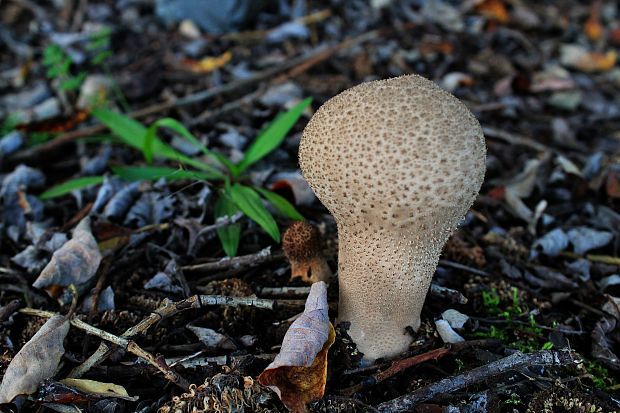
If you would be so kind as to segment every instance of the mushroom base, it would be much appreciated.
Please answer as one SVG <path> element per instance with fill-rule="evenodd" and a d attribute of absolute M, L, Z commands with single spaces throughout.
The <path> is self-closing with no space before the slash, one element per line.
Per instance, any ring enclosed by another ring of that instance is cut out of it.
<path fill-rule="evenodd" d="M 395 239 L 395 234 L 387 234 L 379 232 L 350 233 L 339 228 L 339 309 L 338 322 L 350 322 L 349 334 L 366 360 L 373 360 L 384 357 L 393 357 L 406 350 L 412 342 L 412 338 L 405 330 L 409 326 L 416 330 L 420 327 L 420 313 L 436 267 L 442 247 L 448 235 L 437 237 L 425 237 L 423 243 L 416 244 L 405 240 L 410 238 Z M 433 247 L 429 249 L 429 240 Z"/>

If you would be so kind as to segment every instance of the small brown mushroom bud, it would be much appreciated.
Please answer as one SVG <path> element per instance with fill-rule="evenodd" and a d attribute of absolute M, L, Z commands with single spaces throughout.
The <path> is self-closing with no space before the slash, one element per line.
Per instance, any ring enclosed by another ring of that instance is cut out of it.
<path fill-rule="evenodd" d="M 406 333 L 406 327 L 419 328 L 421 310 L 444 243 L 469 209 L 477 195 L 485 173 L 485 145 L 481 126 L 464 104 L 429 80 L 415 74 L 390 79 L 364 83 L 345 91 L 326 102 L 314 115 L 304 130 L 299 151 L 299 159 L 302 172 L 317 196 L 337 220 L 339 240 L 339 321 L 350 321 L 350 335 L 368 360 L 393 356 L 407 349 L 412 339 Z"/>
<path fill-rule="evenodd" d="M 291 265 L 291 281 L 295 278 L 300 277 L 302 281 L 309 283 L 315 283 L 319 281 L 323 281 L 328 284 L 332 273 L 327 263 L 322 251 L 322 242 L 320 234 L 317 228 L 308 222 L 303 221 L 299 221 L 292 224 L 283 234 L 282 243 L 283 250 Z"/>

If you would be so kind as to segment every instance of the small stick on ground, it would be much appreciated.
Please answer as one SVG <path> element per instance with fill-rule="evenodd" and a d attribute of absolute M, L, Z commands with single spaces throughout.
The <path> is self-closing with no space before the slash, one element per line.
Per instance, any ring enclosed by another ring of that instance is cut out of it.
<path fill-rule="evenodd" d="M 123 337 L 119 337 L 90 325 L 83 321 L 73 317 L 70 322 L 75 327 L 84 331 L 89 334 L 94 335 L 102 339 L 110 342 L 145 360 L 162 372 L 166 379 L 185 390 L 189 390 L 189 382 L 175 371 L 159 360 L 134 342 Z M 29 308 L 20 310 L 21 313 L 31 315 L 50 318 L 58 314 L 56 313 Z"/>
<path fill-rule="evenodd" d="M 502 343 L 497 340 L 489 340 L 483 339 L 481 340 L 474 340 L 453 344 L 453 345 L 432 350 L 425 353 L 399 360 L 394 361 L 387 369 L 374 374 L 367 379 L 360 383 L 350 387 L 341 390 L 340 393 L 346 396 L 350 396 L 362 390 L 380 383 L 409 368 L 422 363 L 432 360 L 437 360 L 449 354 L 457 353 L 467 348 L 474 347 L 496 346 Z"/>
<path fill-rule="evenodd" d="M 395 413 L 412 411 L 420 403 L 432 399 L 442 394 L 449 394 L 506 372 L 534 365 L 543 366 L 562 366 L 575 365 L 581 362 L 580 357 L 575 352 L 568 350 L 553 351 L 549 350 L 544 350 L 526 354 L 518 352 L 504 358 L 453 377 L 449 377 L 440 381 L 418 389 L 410 393 L 383 403 L 377 406 L 379 411 Z"/>
<path fill-rule="evenodd" d="M 439 260 L 438 264 L 441 266 L 448 267 L 465 271 L 473 274 L 482 276 L 487 277 L 490 275 L 488 272 L 481 270 L 455 262 L 447 260 Z"/>
<path fill-rule="evenodd" d="M 587 254 L 584 256 L 567 251 L 563 251 L 559 254 L 573 259 L 584 258 L 592 262 L 604 263 L 604 264 L 620 266 L 620 257 L 617 257 L 605 255 Z"/>
<path fill-rule="evenodd" d="M 248 306 L 252 306 L 260 308 L 271 309 L 275 308 L 275 300 L 261 299 L 250 297 L 235 297 L 208 295 L 195 295 L 177 302 L 173 302 L 166 299 L 157 310 L 153 312 L 139 323 L 125 331 L 120 337 L 124 339 L 129 339 L 148 330 L 151 326 L 165 318 L 169 317 L 185 310 L 192 309 L 197 309 L 207 305 Z M 102 342 L 94 353 L 80 365 L 76 367 L 70 372 L 69 377 L 78 378 L 85 374 L 89 370 L 103 361 L 111 354 L 114 349 L 110 348 L 106 343 Z"/>
<path fill-rule="evenodd" d="M 535 150 L 535 151 L 546 152 L 550 150 L 547 146 L 528 137 L 520 135 L 496 128 L 488 126 L 483 126 L 483 131 L 485 136 L 495 139 L 501 140 L 515 146 L 523 146 Z"/>
<path fill-rule="evenodd" d="M 256 253 L 247 255 L 230 258 L 230 257 L 223 258 L 217 261 L 199 264 L 184 266 L 181 269 L 185 271 L 201 273 L 209 273 L 234 270 L 238 270 L 252 267 L 274 260 L 284 257 L 283 255 L 278 253 L 271 254 L 271 247 L 267 247 Z"/>
<path fill-rule="evenodd" d="M 193 245 L 190 252 L 192 254 L 196 251 L 197 247 L 200 243 L 199 240 L 203 237 L 207 235 L 211 234 L 215 232 L 219 229 L 226 226 L 234 224 L 241 220 L 244 215 L 242 212 L 239 212 L 231 216 L 219 217 L 214 224 L 206 226 L 199 231 L 196 236 L 196 240 Z"/>
<path fill-rule="evenodd" d="M 258 296 L 275 297 L 304 297 L 308 295 L 310 291 L 310 287 L 304 287 L 306 286 L 298 287 L 285 286 L 281 287 L 268 287 L 258 286 L 255 290 Z"/>
<path fill-rule="evenodd" d="M 304 297 L 308 295 L 311 287 L 295 287 L 285 286 L 283 287 L 258 287 L 256 291 L 257 295 L 269 297 Z M 436 297 L 449 300 L 450 302 L 458 304 L 466 304 L 468 301 L 466 297 L 460 292 L 456 290 L 441 286 L 435 283 L 431 283 L 430 294 Z"/>
<path fill-rule="evenodd" d="M 0 322 L 2 322 L 6 320 L 20 307 L 21 303 L 21 301 L 17 299 L 10 301 L 9 303 L 2 307 L 0 307 Z"/>

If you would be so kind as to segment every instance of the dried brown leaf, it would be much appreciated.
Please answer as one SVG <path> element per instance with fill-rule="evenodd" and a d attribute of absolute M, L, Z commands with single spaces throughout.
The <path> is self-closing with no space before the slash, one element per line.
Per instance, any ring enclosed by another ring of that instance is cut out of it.
<path fill-rule="evenodd" d="M 534 216 L 534 212 L 521 200 L 529 197 L 534 189 L 538 172 L 542 163 L 539 159 L 531 159 L 526 162 L 523 171 L 513 178 L 510 183 L 505 186 L 504 200 L 508 205 L 513 213 L 518 217 L 530 223 Z"/>
<path fill-rule="evenodd" d="M 69 330 L 69 322 L 64 316 L 56 315 L 48 320 L 39 330 L 22 348 L 15 356 L 8 367 L 0 385 L 0 403 L 9 403 L 17 396 L 31 394 L 37 390 L 40 382 L 54 375 L 64 351 L 63 341 Z"/>
<path fill-rule="evenodd" d="M 476 11 L 488 18 L 502 24 L 507 24 L 510 20 L 510 15 L 504 3 L 500 0 L 485 0 L 480 3 L 476 5 Z"/>
<path fill-rule="evenodd" d="M 60 381 L 62 383 L 78 390 L 83 393 L 106 397 L 120 398 L 126 400 L 134 401 L 138 399 L 138 397 L 130 397 L 126 390 L 123 386 L 112 383 L 108 383 L 85 379 L 73 378 L 67 378 Z"/>
<path fill-rule="evenodd" d="M 605 188 L 608 196 L 615 199 L 620 198 L 620 179 L 615 171 L 610 170 L 607 176 Z"/>
<path fill-rule="evenodd" d="M 326 284 L 322 282 L 317 282 L 312 285 L 303 314 L 291 325 L 284 338 L 281 350 L 272 363 L 258 376 L 258 381 L 274 390 L 288 409 L 293 412 L 298 413 L 307 412 L 307 403 L 321 398 L 324 394 L 327 370 L 327 354 L 335 338 L 334 328 L 329 321 Z"/>
<path fill-rule="evenodd" d="M 50 261 L 33 284 L 34 287 L 45 289 L 51 296 L 56 298 L 60 296 L 65 288 L 72 284 L 76 286 L 87 283 L 96 273 L 102 258 L 97 242 L 91 232 L 90 225 L 90 219 L 87 217 L 80 222 L 73 231 L 73 237 L 54 253 Z"/>

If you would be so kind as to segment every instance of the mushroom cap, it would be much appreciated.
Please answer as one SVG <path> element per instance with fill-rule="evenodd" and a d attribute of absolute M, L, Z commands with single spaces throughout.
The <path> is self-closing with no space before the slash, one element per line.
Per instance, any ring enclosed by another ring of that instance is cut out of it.
<path fill-rule="evenodd" d="M 321 253 L 321 239 L 320 234 L 317 228 L 311 224 L 305 221 L 296 221 L 287 228 L 282 237 L 282 247 L 286 256 L 289 260 L 302 261 L 306 261 L 315 257 Z"/>
<path fill-rule="evenodd" d="M 450 233 L 467 211 L 476 197 L 484 177 L 486 152 L 482 130 L 477 120 L 462 102 L 430 81 L 418 75 L 407 75 L 400 77 L 364 83 L 343 92 L 326 102 L 314 115 L 304 130 L 299 151 L 299 160 L 304 176 L 318 197 L 339 223 L 339 231 L 344 221 L 349 230 L 365 230 L 369 225 L 377 229 L 406 232 L 430 230 L 437 231 L 437 224 L 442 232 Z"/>

